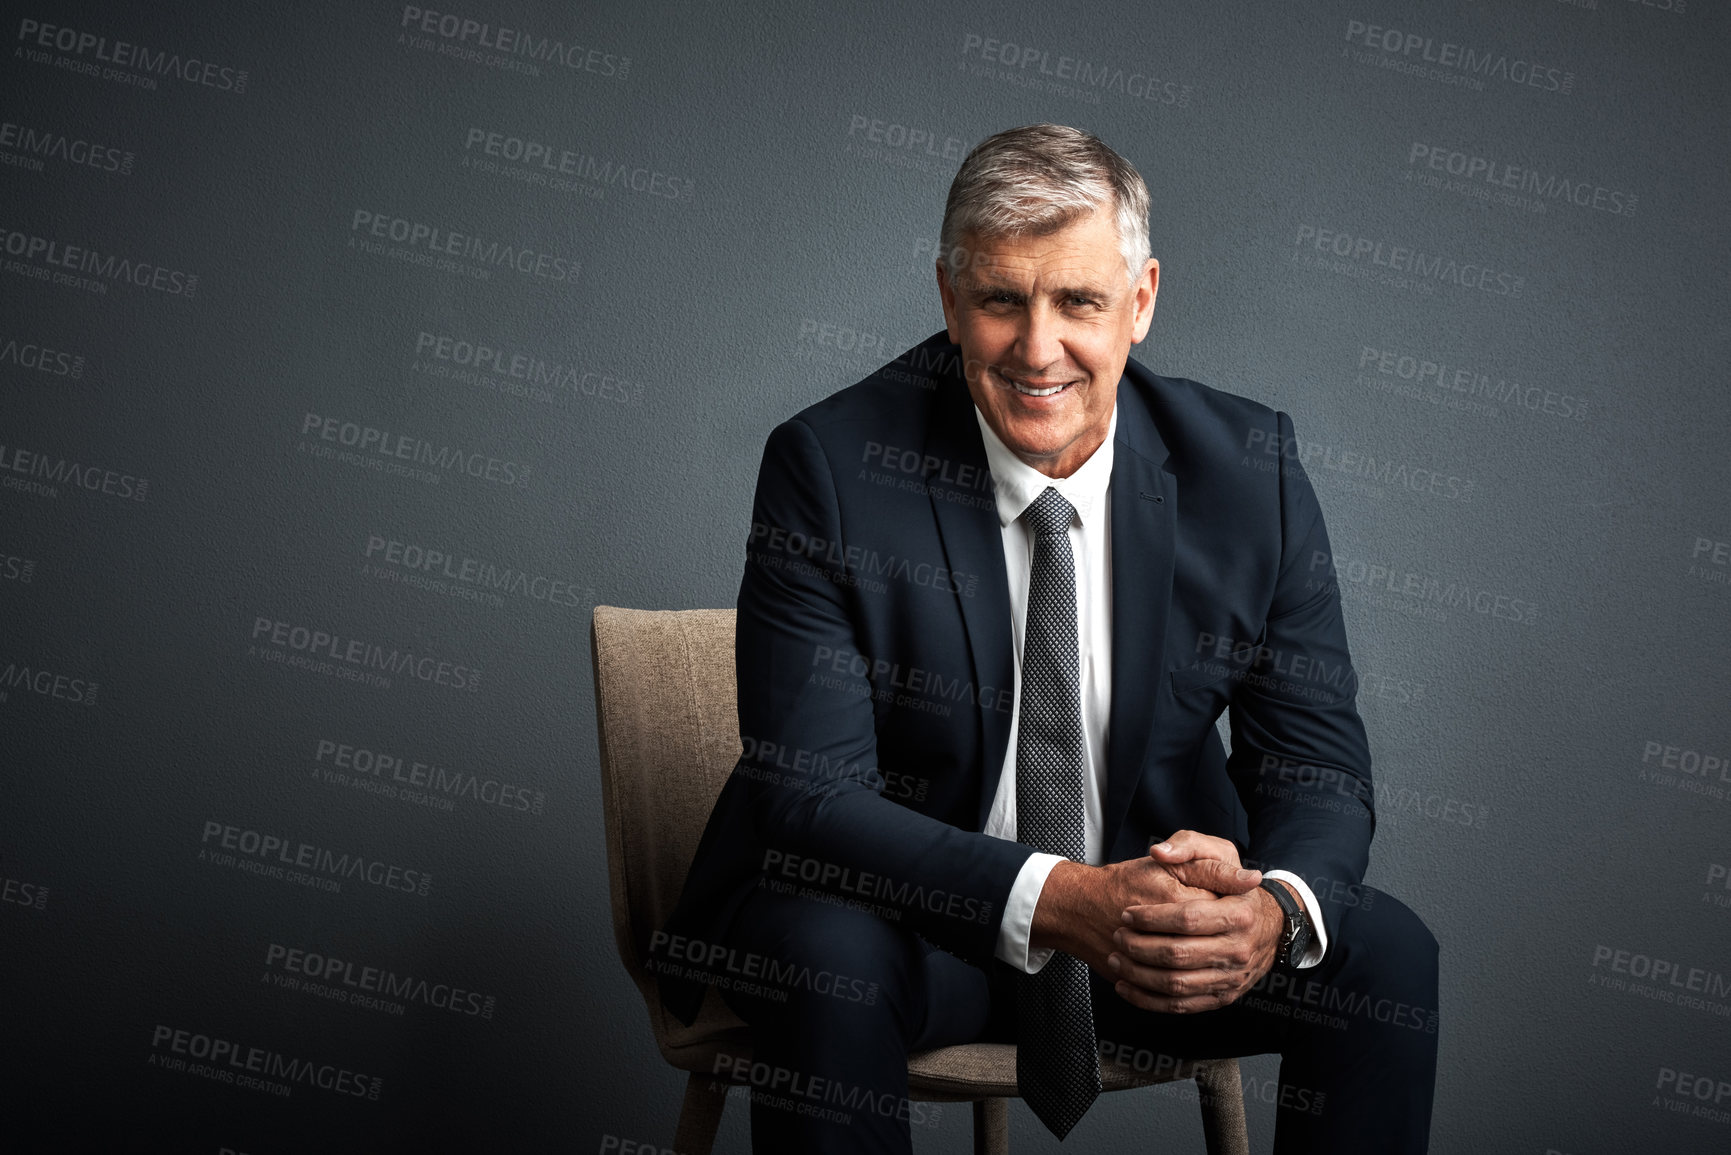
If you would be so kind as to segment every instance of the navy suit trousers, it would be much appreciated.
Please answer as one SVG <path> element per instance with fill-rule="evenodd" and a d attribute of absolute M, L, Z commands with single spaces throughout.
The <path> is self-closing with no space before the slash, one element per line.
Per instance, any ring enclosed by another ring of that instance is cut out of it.
<path fill-rule="evenodd" d="M 957 1105 L 909 1101 L 906 1064 L 909 1052 L 971 1041 L 1015 1041 L 1014 974 L 999 961 L 987 972 L 960 960 L 875 912 L 836 899 L 758 889 L 745 901 L 732 925 L 728 944 L 739 956 L 767 960 L 761 981 L 722 994 L 753 1031 L 751 1132 L 755 1153 L 907 1152 L 920 1131 L 968 1126 L 968 1114 Z M 1277 1101 L 1275 1151 L 1280 1155 L 1304 1152 L 1423 1152 L 1427 1147 L 1437 1055 L 1438 944 L 1418 916 L 1390 895 L 1359 887 L 1320 966 L 1303 970 L 1277 967 L 1240 1000 L 1222 1010 L 1188 1015 L 1151 1013 L 1119 999 L 1106 979 L 1094 974 L 1093 1002 L 1102 1061 L 1139 1072 L 1172 1070 L 1179 1060 L 1281 1054 Z M 1071 1135 L 1087 1148 L 1087 1117 Z"/>

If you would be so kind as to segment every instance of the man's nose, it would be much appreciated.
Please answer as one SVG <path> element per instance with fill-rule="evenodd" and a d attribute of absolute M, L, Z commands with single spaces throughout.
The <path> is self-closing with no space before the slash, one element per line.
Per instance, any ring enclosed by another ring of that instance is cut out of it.
<path fill-rule="evenodd" d="M 1060 321 L 1045 303 L 1036 301 L 1023 313 L 1015 351 L 1026 369 L 1037 372 L 1061 360 Z"/>

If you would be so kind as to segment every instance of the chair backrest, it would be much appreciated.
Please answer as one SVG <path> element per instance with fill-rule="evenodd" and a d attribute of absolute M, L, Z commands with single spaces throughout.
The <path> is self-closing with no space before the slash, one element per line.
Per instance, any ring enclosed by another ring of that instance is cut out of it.
<path fill-rule="evenodd" d="M 673 910 L 713 804 L 741 753 L 734 665 L 734 609 L 651 611 L 597 605 L 591 622 L 602 797 L 615 938 L 621 959 L 646 1002 L 657 1043 L 670 1062 L 679 1049 L 739 1023 L 713 995 L 692 1027 L 685 1027 L 662 1007 L 652 973 L 645 967 L 651 935 Z"/>

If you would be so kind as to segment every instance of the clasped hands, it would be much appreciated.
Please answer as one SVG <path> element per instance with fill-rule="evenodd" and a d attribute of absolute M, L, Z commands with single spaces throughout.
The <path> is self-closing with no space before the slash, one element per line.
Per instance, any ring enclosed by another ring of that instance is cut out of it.
<path fill-rule="evenodd" d="M 1273 965 L 1285 921 L 1278 903 L 1261 886 L 1261 871 L 1242 869 L 1236 847 L 1228 840 L 1185 830 L 1154 846 L 1144 858 L 1094 867 L 1066 860 L 1053 866 L 1035 908 L 1030 945 L 1070 953 L 1113 982 L 1117 995 L 1139 1008 L 1166 1013 L 1195 1013 L 1227 1006 L 1248 991 Z"/>

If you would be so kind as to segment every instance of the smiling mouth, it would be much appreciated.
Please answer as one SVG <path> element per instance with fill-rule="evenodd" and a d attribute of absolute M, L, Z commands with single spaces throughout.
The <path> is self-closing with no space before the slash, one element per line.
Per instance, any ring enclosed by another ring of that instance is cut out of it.
<path fill-rule="evenodd" d="M 1070 387 L 1075 382 L 1066 382 L 1048 385 L 1039 383 L 1023 382 L 998 370 L 997 376 L 1015 391 L 1025 396 L 1040 398 L 1053 396 Z"/>

